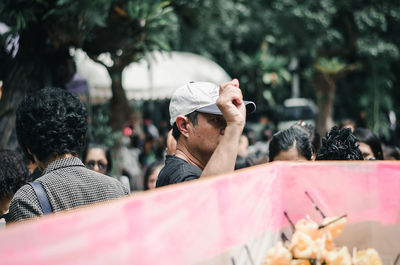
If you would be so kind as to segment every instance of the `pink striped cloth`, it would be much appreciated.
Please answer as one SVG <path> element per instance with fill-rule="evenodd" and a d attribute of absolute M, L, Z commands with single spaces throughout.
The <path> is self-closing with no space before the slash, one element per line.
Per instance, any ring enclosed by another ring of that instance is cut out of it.
<path fill-rule="evenodd" d="M 53 264 L 163 264 L 167 265 L 192 264 L 225 264 L 234 249 L 238 249 L 248 243 L 254 252 L 254 259 L 258 265 L 262 259 L 262 255 L 251 241 L 256 238 L 261 238 L 264 243 L 262 248 L 270 246 L 278 237 L 280 229 L 289 225 L 282 211 L 287 212 L 294 222 L 308 214 L 317 221 L 322 219 L 304 192 L 307 191 L 325 214 L 331 216 L 348 215 L 349 224 L 368 221 L 375 221 L 384 226 L 394 226 L 400 224 L 399 204 L 400 200 L 400 162 L 381 162 L 323 162 L 289 163 L 277 162 L 241 170 L 231 174 L 169 186 L 150 192 L 139 193 L 126 198 L 44 217 L 36 220 L 12 225 L 0 231 L 0 264 L 38 264 L 42 265 Z M 218 263 L 217 256 L 226 253 L 225 261 Z"/>

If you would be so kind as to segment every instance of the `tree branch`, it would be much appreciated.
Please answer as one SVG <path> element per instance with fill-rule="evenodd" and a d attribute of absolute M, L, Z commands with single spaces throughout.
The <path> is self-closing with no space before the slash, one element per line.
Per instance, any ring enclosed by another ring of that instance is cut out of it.
<path fill-rule="evenodd" d="M 106 68 L 108 69 L 109 67 L 106 65 L 100 60 L 98 60 L 96 56 L 92 55 L 89 55 L 88 53 L 89 58 L 93 60 L 95 62 L 100 64 Z"/>
<path fill-rule="evenodd" d="M 357 71 L 361 69 L 361 66 L 357 64 L 351 64 L 349 65 L 345 68 L 345 69 L 341 71 L 337 74 L 335 75 L 335 79 L 338 79 L 343 77 L 351 72 L 353 72 Z"/>

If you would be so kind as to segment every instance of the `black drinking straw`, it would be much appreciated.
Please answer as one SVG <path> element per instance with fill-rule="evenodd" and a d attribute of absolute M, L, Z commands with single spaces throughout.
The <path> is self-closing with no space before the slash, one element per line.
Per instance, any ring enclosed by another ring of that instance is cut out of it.
<path fill-rule="evenodd" d="M 231 257 L 231 259 L 232 265 L 236 265 L 235 261 L 233 257 Z"/>
<path fill-rule="evenodd" d="M 321 225 L 317 228 L 320 229 L 321 229 L 327 226 L 340 220 L 341 219 L 345 218 L 346 216 L 347 218 L 347 214 L 345 214 L 341 216 L 323 225 Z"/>
<path fill-rule="evenodd" d="M 322 218 L 326 218 L 326 216 L 314 201 L 307 191 L 305 191 L 306 196 L 309 198 L 313 205 L 316 210 L 321 214 Z"/>
<path fill-rule="evenodd" d="M 400 253 L 399 253 L 396 258 L 394 264 L 395 265 L 397 265 L 398 260 L 399 262 L 400 257 Z"/>
<path fill-rule="evenodd" d="M 247 244 L 246 243 L 245 248 L 246 250 L 250 261 L 251 265 L 255 265 L 254 261 L 250 252 L 250 250 Z"/>
<path fill-rule="evenodd" d="M 288 237 L 286 236 L 284 232 L 282 232 L 281 235 L 281 240 L 284 242 L 289 241 Z"/>
<path fill-rule="evenodd" d="M 294 224 L 289 217 L 286 211 L 284 211 L 284 214 L 286 218 L 290 224 L 292 228 L 294 234 L 295 230 L 295 225 Z"/>

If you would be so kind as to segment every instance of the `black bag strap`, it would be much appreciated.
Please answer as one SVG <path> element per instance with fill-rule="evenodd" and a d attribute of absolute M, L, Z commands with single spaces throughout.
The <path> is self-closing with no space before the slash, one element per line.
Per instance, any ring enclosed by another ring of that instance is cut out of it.
<path fill-rule="evenodd" d="M 43 214 L 47 214 L 52 213 L 52 210 L 46 193 L 41 183 L 37 182 L 28 182 L 28 183 L 33 189 L 37 196 L 38 200 L 43 212 Z"/>

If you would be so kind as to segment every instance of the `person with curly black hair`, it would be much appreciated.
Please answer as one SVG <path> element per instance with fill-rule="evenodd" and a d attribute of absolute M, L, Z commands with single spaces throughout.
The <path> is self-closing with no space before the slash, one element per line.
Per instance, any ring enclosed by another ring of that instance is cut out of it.
<path fill-rule="evenodd" d="M 274 134 L 269 145 L 269 162 L 276 161 L 307 161 L 311 160 L 312 156 L 312 148 L 310 140 L 307 134 L 304 130 L 300 129 L 296 126 L 292 126 L 287 129 L 280 131 Z"/>
<path fill-rule="evenodd" d="M 21 154 L 15 151 L 9 150 L 0 150 L 0 219 L 5 218 L 9 208 L 10 202 L 16 191 L 25 184 L 26 184 L 29 178 L 29 171 Z"/>
<path fill-rule="evenodd" d="M 322 145 L 319 151 L 318 151 L 316 160 L 363 160 L 363 157 L 359 149 L 358 139 L 352 133 L 351 129 L 347 128 L 340 130 L 337 126 L 331 127 L 331 129 L 322 140 Z"/>
<path fill-rule="evenodd" d="M 57 88 L 46 88 L 28 95 L 24 98 L 17 109 L 16 122 L 17 139 L 21 147 L 30 160 L 34 161 L 43 173 L 34 183 L 39 183 L 34 185 L 25 185 L 17 191 L 10 205 L 9 221 L 17 221 L 40 216 L 48 212 L 57 212 L 127 195 L 129 191 L 117 180 L 97 172 L 87 169 L 78 156 L 82 150 L 87 129 L 87 113 L 85 108 L 78 98 L 65 90 Z M 46 197 L 38 196 L 34 186 L 44 189 Z M 48 207 L 44 207 L 47 202 Z"/>
<path fill-rule="evenodd" d="M 364 160 L 384 160 L 383 152 L 381 142 L 379 139 L 373 132 L 368 129 L 362 128 L 357 128 L 354 130 L 354 134 L 357 138 L 359 142 L 359 148 L 363 156 Z"/>

